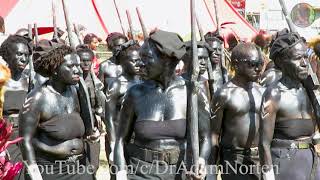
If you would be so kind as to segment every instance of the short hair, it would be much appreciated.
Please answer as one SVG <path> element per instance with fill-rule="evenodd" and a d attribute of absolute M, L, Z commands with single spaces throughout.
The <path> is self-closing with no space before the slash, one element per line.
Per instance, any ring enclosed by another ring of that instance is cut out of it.
<path fill-rule="evenodd" d="M 90 44 L 93 40 L 95 37 L 98 41 L 102 41 L 101 40 L 98 36 L 93 33 L 91 33 L 87 34 L 84 38 L 84 41 L 83 39 L 84 44 Z"/>
<path fill-rule="evenodd" d="M 138 51 L 140 49 L 140 45 L 137 42 L 133 41 L 129 40 L 131 41 L 129 41 L 120 47 L 120 49 L 118 49 L 115 55 L 115 63 L 117 64 L 121 64 L 122 60 L 127 59 L 128 59 L 127 56 L 128 51 L 133 50 L 131 51 L 136 50 Z"/>
<path fill-rule="evenodd" d="M 260 56 L 260 58 L 262 58 L 261 51 L 259 47 L 253 43 L 249 42 L 245 43 L 240 43 L 236 46 L 233 49 L 231 55 L 231 64 L 234 65 L 236 64 L 236 62 L 242 61 L 249 57 L 248 56 L 247 52 L 250 50 L 257 50 Z"/>
<path fill-rule="evenodd" d="M 1 44 L 0 49 L 0 55 L 7 63 L 8 61 L 10 50 L 10 46 L 13 44 L 21 43 L 26 45 L 28 48 L 30 54 L 32 53 L 31 46 L 29 44 L 29 40 L 26 38 L 22 36 L 16 35 L 11 35 Z"/>
<path fill-rule="evenodd" d="M 222 36 L 219 35 L 217 31 L 213 31 L 215 32 L 209 32 L 204 35 L 205 41 L 208 42 L 218 41 L 219 43 L 223 43 L 224 40 Z"/>
<path fill-rule="evenodd" d="M 76 47 L 76 51 L 79 56 L 81 56 L 79 54 L 83 52 L 88 52 L 92 57 L 93 59 L 94 57 L 94 52 L 90 49 L 88 45 L 84 44 L 83 45 L 79 45 Z"/>
<path fill-rule="evenodd" d="M 112 50 L 114 45 L 114 41 L 117 39 L 121 39 L 119 38 L 125 39 L 126 43 L 128 40 L 128 39 L 124 34 L 117 32 L 112 32 L 114 33 L 110 33 L 106 39 L 106 40 L 108 47 L 109 50 Z"/>
<path fill-rule="evenodd" d="M 69 54 L 74 53 L 74 51 L 71 47 L 66 45 L 62 45 L 62 46 L 55 48 L 50 51 L 42 56 L 42 57 L 35 60 L 34 63 L 34 67 L 35 71 L 45 77 L 51 77 L 56 69 L 64 62 L 64 56 Z"/>
<path fill-rule="evenodd" d="M 186 52 L 184 56 L 182 57 L 182 61 L 186 64 L 192 63 L 190 62 L 192 59 L 192 45 L 191 41 L 189 41 L 185 43 L 186 45 Z M 209 44 L 206 42 L 199 41 L 198 40 L 197 45 L 198 50 L 199 48 L 203 48 L 207 50 L 208 51 L 208 55 L 213 51 Z"/>

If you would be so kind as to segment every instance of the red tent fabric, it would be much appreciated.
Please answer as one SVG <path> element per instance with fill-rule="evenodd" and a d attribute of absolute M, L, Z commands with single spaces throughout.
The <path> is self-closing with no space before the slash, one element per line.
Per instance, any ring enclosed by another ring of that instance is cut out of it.
<path fill-rule="evenodd" d="M 240 39 L 245 41 L 249 40 L 253 37 L 258 34 L 257 30 L 252 27 L 252 25 L 247 22 L 234 8 L 227 0 L 217 0 L 218 14 L 219 12 L 218 16 L 220 23 L 221 28 L 222 26 L 222 32 L 224 36 L 226 36 L 230 33 L 234 34 L 234 35 Z M 216 14 L 214 6 L 213 0 L 203 0 L 203 1 L 206 6 L 207 11 L 211 17 L 211 21 L 215 29 L 217 28 L 215 16 Z"/>
<path fill-rule="evenodd" d="M 8 15 L 8 14 L 16 4 L 17 4 L 18 0 L 0 0 L 0 16 L 5 17 Z"/>

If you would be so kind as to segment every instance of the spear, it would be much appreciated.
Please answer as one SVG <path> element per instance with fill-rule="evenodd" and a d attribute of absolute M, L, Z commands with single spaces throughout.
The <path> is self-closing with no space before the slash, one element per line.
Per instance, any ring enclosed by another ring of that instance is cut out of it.
<path fill-rule="evenodd" d="M 144 23 L 139 9 L 140 8 L 136 7 L 136 10 L 139 20 L 143 33 L 144 37 L 144 39 L 148 38 L 150 36 L 148 34 Z"/>
<path fill-rule="evenodd" d="M 65 18 L 66 25 L 69 39 L 70 45 L 71 47 L 75 49 L 77 44 L 75 39 L 73 38 L 72 33 L 72 26 L 70 22 L 68 10 L 66 6 L 65 0 L 62 0 L 63 9 Z"/>
<path fill-rule="evenodd" d="M 53 25 L 54 31 L 53 38 L 54 40 L 58 40 L 58 33 L 56 19 L 56 6 L 54 0 L 52 0 L 52 11 Z"/>
<path fill-rule="evenodd" d="M 192 55 L 192 62 L 189 71 L 191 75 L 188 90 L 188 107 L 187 111 L 190 133 L 189 131 L 190 136 L 192 153 L 193 157 L 193 161 L 196 166 L 198 166 L 199 152 L 199 144 L 198 123 L 198 99 L 197 95 L 198 95 L 197 89 L 199 88 L 198 86 L 199 66 L 197 49 L 196 30 L 196 25 L 195 4 L 195 0 L 190 0 L 191 18 L 191 33 Z"/>
<path fill-rule="evenodd" d="M 212 65 L 210 59 L 211 58 L 208 58 L 207 63 L 208 78 L 210 95 L 210 100 L 212 96 L 213 98 L 214 91 L 214 87 L 213 83 L 214 81 L 214 77 Z M 204 33 L 200 22 L 199 21 L 198 17 L 196 15 L 196 20 L 199 32 L 201 39 L 201 41 L 205 43 Z"/>
<path fill-rule="evenodd" d="M 134 40 L 133 32 L 133 28 L 132 23 L 131 16 L 128 10 L 126 10 L 126 13 L 129 26 L 129 33 L 132 39 Z"/>
<path fill-rule="evenodd" d="M 29 65 L 30 73 L 29 77 L 28 92 L 29 92 L 33 89 L 34 85 L 34 72 L 33 59 L 32 54 L 29 58 Z M 28 24 L 28 36 L 32 41 L 33 37 L 32 28 L 32 24 Z"/>
<path fill-rule="evenodd" d="M 38 30 L 36 22 L 34 25 L 34 38 L 35 36 L 34 41 L 35 47 L 39 46 L 38 45 Z"/>
<path fill-rule="evenodd" d="M 319 86 L 320 86 L 318 78 L 315 72 L 313 72 L 313 70 L 309 61 L 308 60 L 304 60 L 307 61 L 304 63 L 308 64 L 308 73 L 309 73 L 308 77 L 303 83 L 304 86 L 306 90 L 310 100 L 313 107 L 317 123 L 318 123 L 318 127 L 320 127 L 320 97 Z M 286 6 L 283 0 L 279 0 L 280 5 L 283 13 L 286 18 L 286 21 L 291 32 L 297 32 L 295 28 L 291 19 L 289 18 L 287 8 L 286 10 Z"/>
<path fill-rule="evenodd" d="M 116 5 L 116 0 L 113 0 L 114 4 L 117 14 L 120 24 L 123 34 L 126 35 L 126 33 L 124 29 L 120 14 L 118 8 L 117 3 Z"/>
<path fill-rule="evenodd" d="M 225 79 L 222 68 L 225 67 L 225 51 L 223 46 L 221 43 L 221 54 L 219 63 L 217 64 L 215 68 L 213 68 L 214 74 L 216 74 L 214 78 L 215 82 L 214 83 L 214 92 L 216 92 L 223 84 L 227 82 L 227 79 Z M 216 0 L 213 0 L 213 2 L 215 10 L 215 15 L 217 27 L 217 34 L 220 35 L 221 33 L 221 29 L 219 17 L 219 12 L 218 5 Z"/>
<path fill-rule="evenodd" d="M 279 3 L 281 7 L 282 11 L 282 12 L 284 15 L 289 28 L 291 32 L 297 32 L 293 24 L 293 23 L 288 15 L 288 11 L 285 4 L 283 0 L 279 0 Z"/>
<path fill-rule="evenodd" d="M 77 25 L 75 23 L 73 24 L 74 28 L 74 31 L 77 36 L 80 43 L 80 44 L 84 44 L 83 40 L 80 36 L 79 30 Z"/>
<path fill-rule="evenodd" d="M 29 39 L 31 39 L 32 41 L 33 37 L 32 26 L 32 24 L 28 24 L 28 35 Z"/>
<path fill-rule="evenodd" d="M 90 135 L 94 134 L 96 128 L 94 126 L 94 122 L 95 122 L 91 108 L 91 103 L 90 98 L 86 84 L 82 76 L 80 76 L 79 87 L 78 92 L 81 111 L 81 117 L 83 118 L 84 124 L 86 128 L 86 135 L 90 136 Z M 65 5 L 65 0 L 62 0 L 62 2 L 65 18 L 68 34 L 70 44 L 72 48 L 76 49 L 76 38 L 75 40 L 72 36 L 72 26 L 71 26 L 69 17 L 66 4 Z"/>

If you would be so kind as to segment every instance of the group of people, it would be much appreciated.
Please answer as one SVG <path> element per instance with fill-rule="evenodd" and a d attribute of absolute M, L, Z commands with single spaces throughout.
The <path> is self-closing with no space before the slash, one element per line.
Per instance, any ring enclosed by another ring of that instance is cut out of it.
<path fill-rule="evenodd" d="M 110 33 L 107 39 L 108 48 L 113 54 L 111 58 L 99 64 L 94 51 L 99 39 L 90 33 L 85 39 L 85 43 L 73 48 L 57 40 L 43 40 L 35 43 L 26 36 L 9 35 L 0 46 L 0 55 L 11 71 L 11 78 L 6 85 L 3 115 L 6 120 L 11 122 L 16 130 L 12 138 L 23 137 L 22 142 L 8 149 L 8 157 L 13 161 L 25 161 L 25 168 L 16 179 L 49 180 L 63 179 L 78 180 L 87 180 L 94 179 L 99 165 L 100 143 L 99 138 L 105 134 L 105 143 L 106 155 L 110 165 L 111 179 L 210 179 L 215 180 L 221 175 L 222 180 L 287 180 L 320 180 L 319 159 L 315 147 L 320 142 L 316 132 L 320 124 L 320 117 L 317 86 L 310 77 L 314 69 L 310 64 L 307 43 L 299 34 L 285 30 L 280 31 L 273 35 L 271 42 L 263 45 L 256 42 L 240 42 L 230 49 L 229 64 L 233 73 L 222 63 L 224 57 L 224 41 L 217 33 L 211 32 L 207 33 L 204 40 L 197 42 L 197 53 L 199 64 L 198 84 L 191 81 L 192 53 L 191 42 L 184 42 L 178 34 L 161 30 L 155 30 L 146 37 L 142 45 L 120 33 Z M 197 111 L 188 112 L 190 89 L 192 83 L 197 90 Z M 193 141 L 189 117 L 193 113 L 198 117 L 198 130 L 199 142 Z M 193 157 L 192 147 L 199 147 L 199 157 Z M 175 70 L 181 61 L 185 65 L 181 71 Z M 101 123 L 105 123 L 105 131 Z"/>

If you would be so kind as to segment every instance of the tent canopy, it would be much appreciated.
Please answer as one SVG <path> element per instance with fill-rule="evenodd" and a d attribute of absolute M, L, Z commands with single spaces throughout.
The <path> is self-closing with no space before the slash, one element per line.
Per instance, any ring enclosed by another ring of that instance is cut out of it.
<path fill-rule="evenodd" d="M 141 30 L 135 8 L 139 7 L 141 13 L 146 27 L 150 30 L 156 28 L 179 33 L 181 36 L 186 38 L 190 36 L 190 4 L 189 0 L 124 0 L 115 0 L 117 4 L 124 28 L 126 31 L 129 29 L 125 11 L 128 10 L 131 14 L 134 30 L 141 32 Z M 116 31 L 122 32 L 121 28 L 113 0 L 65 0 L 68 7 L 70 18 L 73 23 L 82 25 L 87 28 L 87 32 L 92 32 L 105 39 L 108 33 Z M 26 28 L 28 24 L 37 23 L 38 27 L 48 27 L 52 26 L 52 0 L 0 0 L 0 15 L 5 17 L 7 33 L 14 33 L 21 28 Z M 237 34 L 241 39 L 249 39 L 257 33 L 254 28 L 243 19 L 232 7 L 226 0 L 216 0 L 220 3 L 218 3 L 220 23 L 233 22 L 225 26 L 224 31 L 228 33 L 232 32 Z M 212 0 L 201 0 L 196 2 L 196 10 L 199 20 L 202 25 L 205 32 L 216 30 L 215 14 Z M 63 10 L 61 0 L 54 0 L 56 7 L 57 26 L 65 29 L 65 24 Z"/>

